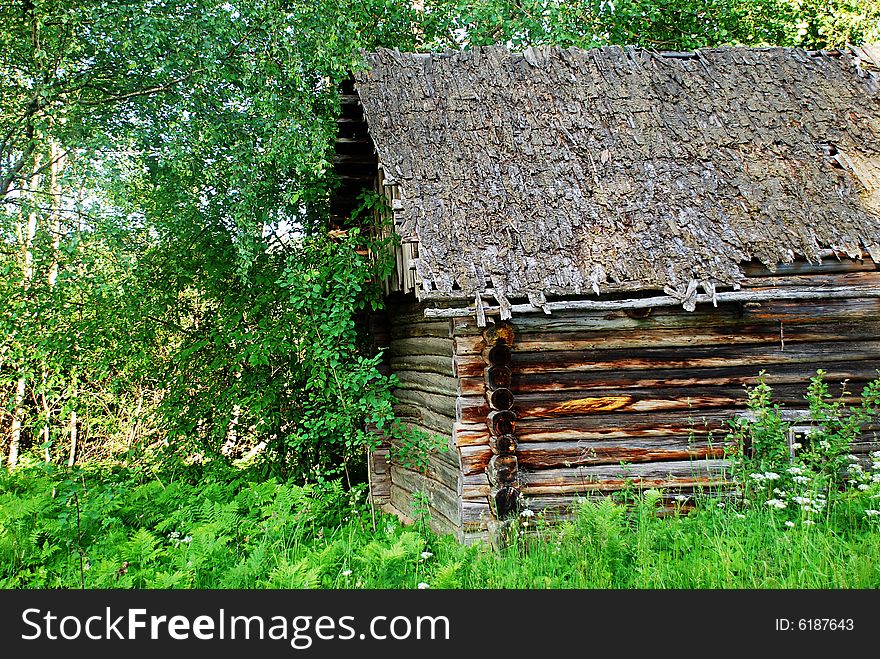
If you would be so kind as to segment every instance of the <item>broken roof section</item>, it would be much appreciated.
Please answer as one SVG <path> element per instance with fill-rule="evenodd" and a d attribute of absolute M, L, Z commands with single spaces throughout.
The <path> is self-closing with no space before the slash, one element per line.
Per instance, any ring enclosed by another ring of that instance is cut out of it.
<path fill-rule="evenodd" d="M 615 47 L 590 50 L 543 48 L 514 53 L 500 46 L 425 56 L 385 50 L 367 55 L 368 68 L 356 74 L 356 85 L 386 178 L 398 186 L 401 201 L 395 205 L 395 222 L 402 237 L 419 241 L 417 267 L 423 299 L 466 299 L 493 294 L 503 306 L 508 298 L 582 295 L 610 290 L 665 290 L 683 298 L 696 286 L 736 285 L 744 276 L 739 264 L 756 258 L 771 267 L 799 255 L 818 261 L 820 250 L 832 248 L 856 257 L 866 251 L 880 263 L 880 48 L 857 49 L 835 55 L 814 55 L 798 49 L 722 48 L 687 54 L 665 54 Z"/>

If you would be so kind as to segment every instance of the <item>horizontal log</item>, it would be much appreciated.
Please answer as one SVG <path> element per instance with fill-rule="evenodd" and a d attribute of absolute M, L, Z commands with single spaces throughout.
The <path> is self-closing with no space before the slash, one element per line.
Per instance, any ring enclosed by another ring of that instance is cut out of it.
<path fill-rule="evenodd" d="M 459 389 L 458 394 L 461 396 L 483 396 L 487 389 L 487 385 L 484 377 L 466 377 L 457 379 Z"/>
<path fill-rule="evenodd" d="M 424 475 L 392 464 L 391 473 L 392 487 L 398 487 L 410 493 L 421 492 L 426 496 L 427 502 L 432 509 L 439 512 L 456 526 L 460 525 L 461 517 L 461 510 L 459 494 L 445 485 Z"/>
<path fill-rule="evenodd" d="M 462 498 L 466 500 L 474 500 L 488 503 L 488 497 L 490 492 L 490 488 L 487 475 L 484 472 L 476 474 L 465 474 L 462 478 Z"/>
<path fill-rule="evenodd" d="M 409 355 L 407 356 L 393 357 L 388 361 L 393 372 L 408 371 L 434 373 L 451 377 L 455 377 L 452 356 L 426 355 Z"/>
<path fill-rule="evenodd" d="M 657 387 L 696 387 L 700 388 L 725 385 L 754 386 L 759 380 L 759 369 L 751 365 L 743 366 L 698 368 L 597 371 L 593 372 L 575 371 L 552 371 L 541 373 L 513 373 L 511 380 L 511 389 L 515 396 L 527 393 L 581 391 L 609 389 L 639 389 Z M 858 383 L 864 383 L 880 377 L 880 352 L 876 359 L 859 361 L 818 361 L 802 363 L 786 363 L 768 366 L 763 380 L 770 386 L 781 384 L 801 384 L 805 386 L 808 380 L 820 369 L 827 371 L 826 382 L 835 383 L 850 380 L 850 388 L 855 389 Z M 834 355 L 828 355 L 825 359 L 830 360 Z"/>
<path fill-rule="evenodd" d="M 421 372 L 409 370 L 396 370 L 394 373 L 400 383 L 400 388 L 428 393 L 433 393 L 453 397 L 458 396 L 458 382 L 456 378 L 450 376 L 427 372 Z"/>
<path fill-rule="evenodd" d="M 645 389 L 606 389 L 589 392 L 555 392 L 517 395 L 515 409 L 519 419 L 551 418 L 611 413 L 650 412 L 681 410 L 699 411 L 713 409 L 743 409 L 747 403 L 747 393 L 743 386 L 716 385 L 704 387 L 660 387 Z M 805 378 L 796 384 L 780 384 L 773 387 L 773 401 L 786 405 L 803 405 L 808 382 Z M 857 404 L 861 398 L 849 388 L 833 384 L 829 387 L 831 394 L 845 404 Z M 848 395 L 841 395 L 846 391 Z"/>
<path fill-rule="evenodd" d="M 519 340 L 533 333 L 563 333 L 635 329 L 734 326 L 750 322 L 771 322 L 775 320 L 790 322 L 805 322 L 832 318 L 844 320 L 856 317 L 876 317 L 880 302 L 875 298 L 817 300 L 808 305 L 795 301 L 775 300 L 749 304 L 738 302 L 721 303 L 716 307 L 701 304 L 693 313 L 677 307 L 666 307 L 644 310 L 644 317 L 633 317 L 631 310 L 601 311 L 580 310 L 562 311 L 550 315 L 526 314 L 514 318 Z M 456 318 L 456 337 L 465 337 L 479 333 L 475 325 L 457 326 L 466 320 Z M 478 352 L 479 339 L 471 337 L 458 342 L 463 346 L 470 346 L 470 353 Z M 869 274 L 880 285 L 880 272 Z"/>
<path fill-rule="evenodd" d="M 402 403 L 423 407 L 438 414 L 443 415 L 452 419 L 456 419 L 456 398 L 448 395 L 435 394 L 401 388 L 393 389 L 393 396 Z"/>
<path fill-rule="evenodd" d="M 465 531 L 470 531 L 485 528 L 487 523 L 491 518 L 491 514 L 488 502 L 466 501 L 462 501 L 462 524 Z"/>
<path fill-rule="evenodd" d="M 657 438 L 625 438 L 609 441 L 552 442 L 519 443 L 517 457 L 521 468 L 529 470 L 563 467 L 570 467 L 597 464 L 610 464 L 694 460 L 710 458 L 723 458 L 725 449 L 722 441 L 708 442 L 704 437 L 699 440 L 689 436 L 669 436 Z"/>
<path fill-rule="evenodd" d="M 425 355 L 444 356 L 453 354 L 453 343 L 452 339 L 431 337 L 420 337 L 416 338 L 409 338 L 393 339 L 389 347 L 388 351 L 391 357 Z"/>
<path fill-rule="evenodd" d="M 425 407 L 419 407 L 418 405 L 406 403 L 407 404 L 393 404 L 392 409 L 397 418 L 403 422 L 420 426 L 424 430 L 430 434 L 436 434 L 442 437 L 451 437 L 452 429 L 455 422 L 453 418 L 433 411 Z"/>
<path fill-rule="evenodd" d="M 428 525 L 432 530 L 439 535 L 452 534 L 457 536 L 460 531 L 460 521 L 451 520 L 444 512 L 433 505 L 429 505 L 429 514 Z M 413 504 L 415 500 L 413 492 L 396 484 L 391 487 L 391 495 L 390 500 L 393 507 L 408 518 L 412 520 L 413 512 Z"/>
<path fill-rule="evenodd" d="M 558 334 L 522 334 L 515 348 L 512 370 L 516 370 L 520 354 L 531 352 L 590 351 L 620 349 L 639 350 L 647 348 L 674 347 L 678 348 L 720 345 L 745 345 L 770 344 L 782 348 L 798 343 L 822 341 L 842 341 L 876 339 L 880 337 L 880 313 L 871 320 L 832 322 L 814 320 L 810 323 L 782 324 L 773 323 L 767 324 L 749 323 L 734 327 L 698 327 L 687 333 L 677 329 L 623 330 L 619 331 Z"/>
<path fill-rule="evenodd" d="M 727 302 L 757 302 L 782 299 L 791 300 L 806 300 L 880 297 L 880 286 L 867 285 L 851 286 L 803 287 L 796 286 L 782 287 L 758 287 L 742 290 L 718 292 L 713 295 L 695 294 L 692 300 L 695 304 L 709 304 Z M 529 304 L 513 304 L 511 310 L 512 314 L 543 313 L 564 310 L 591 310 L 608 311 L 628 309 L 643 309 L 682 306 L 683 300 L 668 294 L 648 297 L 623 299 L 619 300 L 570 300 L 547 302 L 542 308 Z M 476 315 L 475 307 L 458 307 L 456 308 L 429 308 L 424 311 L 427 318 L 449 318 Z M 486 304 L 482 304 L 483 314 L 496 316 L 501 314 L 500 307 Z"/>
<path fill-rule="evenodd" d="M 446 339 L 451 338 L 451 329 L 449 320 L 431 321 L 422 318 L 422 322 L 402 324 L 403 323 L 395 323 L 391 325 L 390 334 L 392 340 L 396 340 L 410 338 L 433 337 Z"/>
<path fill-rule="evenodd" d="M 769 274 L 752 276 L 741 281 L 740 284 L 743 288 L 760 287 L 791 286 L 826 286 L 875 285 L 880 284 L 880 274 L 872 262 L 869 264 L 864 264 L 859 268 L 832 273 L 823 273 L 809 272 L 790 274 Z M 450 324 L 450 332 L 454 328 Z"/>
<path fill-rule="evenodd" d="M 720 441 L 728 434 L 729 421 L 736 416 L 731 410 L 712 410 L 694 414 L 687 412 L 609 414 L 548 419 L 521 419 L 518 425 L 516 434 L 520 443 L 551 441 L 611 440 L 633 437 L 663 437 L 684 435 L 705 436 L 711 433 Z"/>
<path fill-rule="evenodd" d="M 476 423 L 467 423 L 455 422 L 453 429 L 453 444 L 457 447 L 489 444 L 489 430 L 484 422 Z"/>
<path fill-rule="evenodd" d="M 486 472 L 488 464 L 493 454 L 489 446 L 464 446 L 459 448 L 462 474 L 471 475 Z"/>
<path fill-rule="evenodd" d="M 744 366 L 754 368 L 755 373 L 776 364 L 817 363 L 827 360 L 846 361 L 876 360 L 880 354 L 880 340 L 865 339 L 858 341 L 824 341 L 806 344 L 786 344 L 783 350 L 779 344 L 730 346 L 724 344 L 692 347 L 687 350 L 663 348 L 643 348 L 635 352 L 631 350 L 607 350 L 597 355 L 594 351 L 518 352 L 513 370 L 515 375 L 556 371 L 606 371 L 685 368 L 689 369 Z M 461 377 L 477 377 L 482 374 L 485 363 L 465 356 L 455 356 L 456 367 Z"/>
<path fill-rule="evenodd" d="M 520 471 L 519 478 L 520 489 L 523 495 L 560 494 L 606 490 L 621 489 L 631 484 L 656 487 L 693 487 L 726 484 L 725 470 L 729 468 L 728 462 L 723 460 L 699 460 L 695 461 L 675 461 L 626 465 L 595 465 L 581 467 Z"/>

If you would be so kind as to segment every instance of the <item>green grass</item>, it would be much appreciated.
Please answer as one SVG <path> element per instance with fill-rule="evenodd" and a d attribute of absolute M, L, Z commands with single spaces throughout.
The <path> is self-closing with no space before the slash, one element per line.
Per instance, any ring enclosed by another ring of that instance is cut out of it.
<path fill-rule="evenodd" d="M 786 527 L 784 518 L 762 508 L 738 510 L 713 502 L 692 513 L 658 518 L 644 501 L 628 508 L 608 501 L 584 502 L 572 520 L 550 526 L 540 515 L 522 519 L 510 547 L 498 553 L 483 546 L 462 547 L 451 538 L 432 535 L 421 522 L 404 528 L 393 517 L 372 515 L 363 503 L 363 491 L 347 492 L 335 481 L 303 487 L 224 473 L 187 478 L 149 470 L 95 469 L 70 471 L 32 467 L 0 475 L 0 586 L 10 588 L 238 588 L 416 588 L 421 583 L 437 588 L 880 588 L 880 525 L 864 514 L 864 504 L 842 495 L 814 525 Z"/>

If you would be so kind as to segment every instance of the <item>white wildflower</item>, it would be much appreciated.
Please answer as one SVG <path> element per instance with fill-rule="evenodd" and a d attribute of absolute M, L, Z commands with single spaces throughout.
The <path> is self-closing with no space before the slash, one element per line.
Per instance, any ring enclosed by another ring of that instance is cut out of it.
<path fill-rule="evenodd" d="M 193 538 L 189 535 L 188 535 L 181 539 L 181 543 L 187 544 L 191 542 Z"/>
<path fill-rule="evenodd" d="M 797 497 L 793 497 L 793 501 L 799 505 L 804 506 L 808 506 L 812 503 L 811 499 L 806 497 L 798 496 Z"/>
<path fill-rule="evenodd" d="M 850 462 L 858 462 L 859 458 L 856 456 L 852 454 L 848 454 L 845 459 L 849 461 Z"/>
<path fill-rule="evenodd" d="M 826 440 L 821 440 L 819 443 L 819 447 L 823 449 L 824 450 L 830 450 L 831 447 L 830 443 Z"/>
<path fill-rule="evenodd" d="M 873 481 L 872 482 L 876 483 L 880 482 L 880 473 L 875 473 L 877 474 L 873 474 L 871 480 Z"/>
<path fill-rule="evenodd" d="M 519 514 L 523 517 L 526 518 L 530 518 L 534 516 L 535 514 L 533 510 L 529 509 L 525 509 Z"/>
<path fill-rule="evenodd" d="M 736 513 L 735 516 L 736 518 L 741 519 L 745 519 L 746 517 L 747 516 L 741 513 Z"/>
<path fill-rule="evenodd" d="M 809 520 L 803 520 L 803 525 L 805 525 L 810 526 L 815 524 L 816 523 L 812 520 L 807 519 Z"/>
<path fill-rule="evenodd" d="M 778 474 L 774 472 L 768 471 L 763 473 L 763 475 L 765 479 L 770 480 L 776 480 L 780 478 L 779 474 Z"/>
<path fill-rule="evenodd" d="M 724 502 L 718 502 L 717 505 L 718 508 L 724 508 L 725 506 Z"/>
<path fill-rule="evenodd" d="M 429 584 L 428 584 L 424 582 L 419 582 L 417 588 L 420 589 L 428 589 L 430 588 Z"/>
<path fill-rule="evenodd" d="M 352 570 L 350 569 L 346 569 L 341 572 L 341 574 L 343 577 L 347 577 L 351 576 L 352 572 Z"/>
<path fill-rule="evenodd" d="M 879 511 L 875 509 L 869 509 L 865 510 L 865 515 L 869 517 L 880 516 L 880 511 Z"/>
<path fill-rule="evenodd" d="M 783 509 L 787 507 L 787 502 L 774 498 L 766 501 L 765 504 L 773 508 L 779 509 Z"/>
<path fill-rule="evenodd" d="M 802 468 L 796 466 L 792 466 L 794 467 L 791 467 L 786 470 L 788 474 L 795 475 L 801 475 L 803 472 Z"/>
<path fill-rule="evenodd" d="M 774 488 L 773 492 L 779 496 L 783 498 L 786 494 L 784 491 L 778 488 Z"/>
<path fill-rule="evenodd" d="M 429 551 L 423 551 L 421 554 L 421 558 L 425 560 L 430 559 L 433 555 L 433 553 Z"/>
<path fill-rule="evenodd" d="M 790 445 L 793 450 L 796 450 L 802 448 L 802 444 L 798 442 L 792 442 L 791 445 Z"/>
<path fill-rule="evenodd" d="M 679 502 L 683 502 L 687 501 L 689 497 L 683 494 L 679 494 L 674 497 L 675 500 Z"/>
<path fill-rule="evenodd" d="M 750 478 L 758 482 L 762 482 L 765 478 L 763 474 L 759 473 L 752 473 L 751 475 L 750 473 Z"/>
<path fill-rule="evenodd" d="M 795 526 L 795 523 L 791 521 L 786 521 L 785 524 L 785 526 L 791 528 Z"/>
<path fill-rule="evenodd" d="M 859 484 L 857 489 L 861 491 L 865 491 L 869 489 L 870 486 L 866 484 Z"/>
<path fill-rule="evenodd" d="M 804 484 L 809 483 L 811 479 L 809 477 L 803 476 L 793 476 L 793 481 L 799 484 Z"/>

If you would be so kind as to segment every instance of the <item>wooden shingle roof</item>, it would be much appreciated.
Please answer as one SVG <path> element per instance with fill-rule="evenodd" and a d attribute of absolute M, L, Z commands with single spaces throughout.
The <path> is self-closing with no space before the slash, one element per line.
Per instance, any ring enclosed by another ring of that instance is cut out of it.
<path fill-rule="evenodd" d="M 356 74 L 356 86 L 385 175 L 397 185 L 401 199 L 395 211 L 396 230 L 405 238 L 418 240 L 417 270 L 424 299 L 470 298 L 487 291 L 499 298 L 586 295 L 613 289 L 664 290 L 683 297 L 695 284 L 734 285 L 744 277 L 740 265 L 755 258 L 770 266 L 801 256 L 815 260 L 822 249 L 833 248 L 854 256 L 867 252 L 880 263 L 880 57 L 877 49 L 852 50 L 832 56 L 791 49 L 723 48 L 688 54 L 665 54 L 615 47 L 590 50 L 545 48 L 516 53 L 499 46 L 425 56 L 385 50 L 367 54 L 368 68 Z"/>

